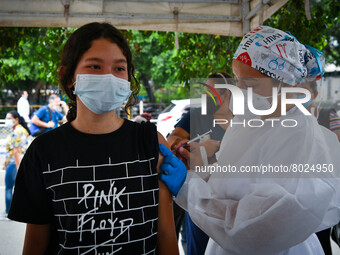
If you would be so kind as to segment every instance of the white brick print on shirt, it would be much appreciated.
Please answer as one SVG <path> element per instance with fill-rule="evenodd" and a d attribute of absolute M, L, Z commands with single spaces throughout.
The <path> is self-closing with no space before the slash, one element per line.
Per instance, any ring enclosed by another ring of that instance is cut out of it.
<path fill-rule="evenodd" d="M 144 254 L 154 253 L 154 246 L 151 250 L 148 240 L 157 235 L 157 215 L 151 218 L 152 212 L 158 205 L 158 194 L 157 173 L 152 173 L 151 162 L 155 158 L 112 164 L 110 157 L 107 164 L 83 166 L 76 161 L 75 165 L 53 170 L 48 164 L 48 170 L 43 172 L 46 188 L 53 192 L 53 210 L 58 223 L 58 237 L 63 242 L 59 243 L 61 250 L 75 254 L 114 254 L 119 252 L 124 244 L 133 243 L 136 247 L 140 246 Z"/>

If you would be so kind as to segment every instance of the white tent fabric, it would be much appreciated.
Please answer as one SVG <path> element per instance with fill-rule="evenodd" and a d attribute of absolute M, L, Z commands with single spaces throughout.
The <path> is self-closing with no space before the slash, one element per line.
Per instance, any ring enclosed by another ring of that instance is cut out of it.
<path fill-rule="evenodd" d="M 86 23 L 95 21 L 102 22 L 109 22 L 120 29 L 148 30 L 159 31 L 173 31 L 195 33 L 217 34 L 228 36 L 242 36 L 247 32 L 259 25 L 285 4 L 289 0 L 166 0 L 140 0 L 138 1 L 126 0 L 27 0 L 0 0 L 0 26 L 49 27 L 78 27 Z"/>

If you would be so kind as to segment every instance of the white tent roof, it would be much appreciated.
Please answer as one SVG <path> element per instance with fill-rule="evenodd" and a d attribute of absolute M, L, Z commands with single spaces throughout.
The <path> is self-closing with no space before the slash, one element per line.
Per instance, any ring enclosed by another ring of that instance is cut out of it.
<path fill-rule="evenodd" d="M 216 34 L 230 36 L 242 36 L 251 29 L 261 24 L 286 3 L 289 0 L 165 0 L 140 0 L 138 1 L 126 0 L 26 0 L 0 0 L 0 26 L 35 27 L 78 27 L 86 23 L 95 21 L 102 22 L 109 22 L 120 29 L 148 30 L 161 31 L 172 31 L 196 33 Z"/>

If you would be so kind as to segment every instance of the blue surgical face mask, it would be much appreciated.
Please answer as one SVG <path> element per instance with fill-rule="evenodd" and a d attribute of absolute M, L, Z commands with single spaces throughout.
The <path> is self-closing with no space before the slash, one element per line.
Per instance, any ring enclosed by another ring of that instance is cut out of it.
<path fill-rule="evenodd" d="M 76 78 L 74 94 L 77 95 L 82 102 L 88 109 L 97 114 L 102 114 L 113 111 L 123 104 L 127 100 L 131 94 L 130 86 L 130 82 L 124 79 L 118 78 L 111 74 L 98 75 L 88 74 L 78 74 Z"/>
<path fill-rule="evenodd" d="M 308 108 L 312 103 L 312 99 L 310 99 L 310 100 L 304 103 L 301 104 L 306 108 Z M 297 94 L 296 93 L 295 98 L 301 99 L 306 97 L 306 95 L 302 94 Z"/>

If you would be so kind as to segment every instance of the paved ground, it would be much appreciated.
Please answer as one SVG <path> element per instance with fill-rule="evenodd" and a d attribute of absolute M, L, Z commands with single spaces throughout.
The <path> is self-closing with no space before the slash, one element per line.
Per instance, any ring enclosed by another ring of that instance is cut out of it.
<path fill-rule="evenodd" d="M 0 255 L 17 255 L 22 254 L 22 250 L 25 230 L 25 224 L 19 223 L 13 221 L 7 220 L 0 220 Z M 5 211 L 4 192 L 4 171 L 0 169 L 0 213 L 3 213 Z"/>

